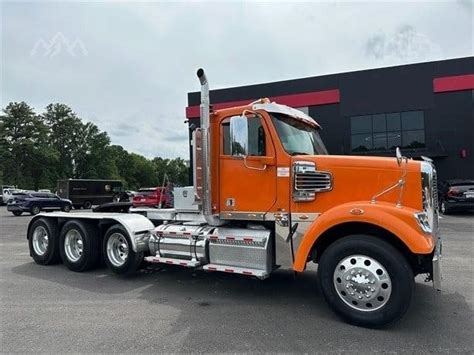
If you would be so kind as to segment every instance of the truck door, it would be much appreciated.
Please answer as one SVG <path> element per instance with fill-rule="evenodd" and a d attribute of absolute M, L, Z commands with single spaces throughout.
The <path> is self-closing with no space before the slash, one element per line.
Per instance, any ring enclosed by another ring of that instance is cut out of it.
<path fill-rule="evenodd" d="M 231 118 L 227 118 L 220 122 L 220 156 L 219 161 L 220 193 L 219 200 L 222 219 L 263 219 L 263 214 L 270 210 L 276 202 L 276 175 L 275 152 L 265 121 L 259 116 L 252 115 L 242 119 L 242 124 L 247 126 L 246 154 L 236 154 L 239 148 L 234 141 L 234 150 L 232 148 L 230 124 Z"/>

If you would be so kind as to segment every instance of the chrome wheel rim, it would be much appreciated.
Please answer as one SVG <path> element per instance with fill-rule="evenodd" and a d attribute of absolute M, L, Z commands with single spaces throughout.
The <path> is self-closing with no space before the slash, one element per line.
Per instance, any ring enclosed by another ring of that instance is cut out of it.
<path fill-rule="evenodd" d="M 363 255 L 352 255 L 345 258 L 339 262 L 334 272 L 333 281 L 338 295 L 343 302 L 353 309 L 366 312 L 371 312 L 382 308 L 389 300 L 392 289 L 392 284 L 390 276 L 384 266 L 376 260 L 370 257 Z"/>
<path fill-rule="evenodd" d="M 128 258 L 129 250 L 129 246 L 126 238 L 123 234 L 119 233 L 114 233 L 108 238 L 107 245 L 107 256 L 112 265 L 116 267 L 120 267 L 124 265 Z"/>
<path fill-rule="evenodd" d="M 73 262 L 77 262 L 81 257 L 83 253 L 83 242 L 81 234 L 76 229 L 72 229 L 67 232 L 65 236 L 64 247 L 65 252 L 68 259 Z"/>
<path fill-rule="evenodd" d="M 38 214 L 40 212 L 40 208 L 38 206 L 34 206 L 33 209 L 33 214 Z"/>
<path fill-rule="evenodd" d="M 49 242 L 48 234 L 46 230 L 43 226 L 39 226 L 34 230 L 32 239 L 33 237 L 32 243 L 34 251 L 37 255 L 41 256 L 45 254 L 47 250 Z"/>

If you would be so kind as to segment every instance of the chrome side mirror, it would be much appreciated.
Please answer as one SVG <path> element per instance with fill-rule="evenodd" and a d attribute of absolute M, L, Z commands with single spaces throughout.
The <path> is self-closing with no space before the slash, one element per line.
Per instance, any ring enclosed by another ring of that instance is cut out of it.
<path fill-rule="evenodd" d="M 230 142 L 231 146 L 230 149 L 232 156 L 242 156 L 244 157 L 248 155 L 248 125 L 247 118 L 244 114 L 244 116 L 235 116 L 231 117 L 230 122 Z"/>
<path fill-rule="evenodd" d="M 398 165 L 401 166 L 402 160 L 403 162 L 403 157 L 401 153 L 401 151 L 399 147 L 396 147 L 396 157 Z"/>

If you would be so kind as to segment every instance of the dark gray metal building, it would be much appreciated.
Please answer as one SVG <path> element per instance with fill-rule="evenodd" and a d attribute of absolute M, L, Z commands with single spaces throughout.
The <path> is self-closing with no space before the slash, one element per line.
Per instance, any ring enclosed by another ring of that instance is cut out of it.
<path fill-rule="evenodd" d="M 400 146 L 404 154 L 410 157 L 417 158 L 423 155 L 433 159 L 437 167 L 439 179 L 466 178 L 474 179 L 474 117 L 473 112 L 474 90 L 474 57 L 462 58 L 320 76 L 211 91 L 211 103 L 215 109 L 245 104 L 262 97 L 268 97 L 274 101 L 304 110 L 321 124 L 323 130 L 321 134 L 330 154 L 394 155 L 395 146 Z M 188 104 L 186 115 L 190 123 L 199 126 L 199 109 L 200 93 L 188 93 Z"/>

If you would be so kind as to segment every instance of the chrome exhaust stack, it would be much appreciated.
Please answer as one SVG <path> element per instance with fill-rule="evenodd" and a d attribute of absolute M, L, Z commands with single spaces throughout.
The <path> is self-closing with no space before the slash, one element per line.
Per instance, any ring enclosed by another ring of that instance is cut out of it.
<path fill-rule="evenodd" d="M 207 223 L 212 226 L 218 226 L 223 224 L 218 215 L 213 213 L 212 206 L 212 192 L 211 169 L 211 153 L 210 130 L 210 109 L 209 86 L 207 78 L 203 69 L 201 68 L 196 72 L 201 84 L 201 93 L 200 116 L 202 136 L 202 148 L 203 152 L 202 157 L 202 194 L 201 198 L 202 202 L 202 212 Z"/>

